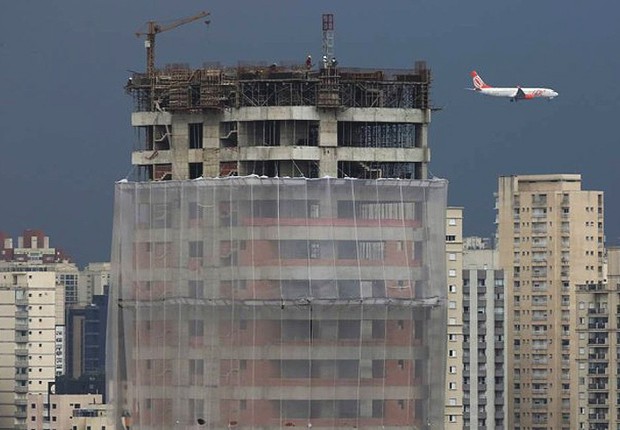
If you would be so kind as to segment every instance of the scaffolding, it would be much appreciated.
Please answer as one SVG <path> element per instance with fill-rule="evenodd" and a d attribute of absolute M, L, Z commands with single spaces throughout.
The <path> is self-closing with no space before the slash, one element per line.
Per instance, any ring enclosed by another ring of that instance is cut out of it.
<path fill-rule="evenodd" d="M 120 183 L 116 185 L 109 340 L 109 391 L 118 421 L 132 419 L 132 429 L 268 429 L 290 427 L 337 429 L 432 429 L 443 427 L 444 359 L 446 343 L 445 268 L 444 240 L 447 181 L 268 178 L 252 176 L 148 183 Z"/>
<path fill-rule="evenodd" d="M 384 70 L 334 67 L 330 66 L 310 71 L 304 65 L 244 64 L 237 67 L 225 67 L 209 65 L 194 70 L 184 64 L 174 64 L 154 71 L 153 78 L 144 73 L 134 73 L 127 83 L 125 90 L 133 96 L 135 112 L 151 111 L 151 91 L 157 108 L 173 112 L 198 112 L 211 109 L 239 108 L 249 106 L 314 106 L 328 108 L 367 107 L 428 109 L 431 74 L 424 62 L 416 62 L 414 70 Z"/>

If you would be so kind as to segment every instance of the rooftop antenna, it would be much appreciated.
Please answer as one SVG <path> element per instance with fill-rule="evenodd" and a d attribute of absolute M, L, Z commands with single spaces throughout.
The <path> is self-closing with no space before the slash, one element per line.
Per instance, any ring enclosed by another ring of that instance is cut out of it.
<path fill-rule="evenodd" d="M 322 32 L 323 38 L 322 43 L 323 59 L 323 65 L 325 69 L 327 66 L 331 65 L 334 58 L 334 18 L 333 14 L 322 14 Z"/>

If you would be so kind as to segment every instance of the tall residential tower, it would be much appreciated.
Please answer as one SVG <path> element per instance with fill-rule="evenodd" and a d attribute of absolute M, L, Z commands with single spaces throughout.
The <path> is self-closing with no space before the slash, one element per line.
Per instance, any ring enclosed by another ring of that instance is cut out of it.
<path fill-rule="evenodd" d="M 604 235 L 603 230 L 603 192 L 581 190 L 581 176 L 574 174 L 557 175 L 533 175 L 500 177 L 497 199 L 497 225 L 500 266 L 505 269 L 507 322 L 507 371 L 513 382 L 507 386 L 508 428 L 535 430 L 550 429 L 577 429 L 582 421 L 580 405 L 585 401 L 578 396 L 576 387 L 580 374 L 580 364 L 576 359 L 579 353 L 580 336 L 577 330 L 579 286 L 600 284 L 603 280 Z"/>

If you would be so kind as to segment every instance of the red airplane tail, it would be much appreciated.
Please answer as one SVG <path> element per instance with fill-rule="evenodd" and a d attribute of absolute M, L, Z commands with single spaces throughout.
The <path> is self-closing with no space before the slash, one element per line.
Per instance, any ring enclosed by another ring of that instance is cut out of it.
<path fill-rule="evenodd" d="M 491 86 L 487 85 L 477 73 L 476 71 L 472 71 L 470 74 L 471 77 L 475 88 L 478 90 L 485 88 L 491 88 Z"/>

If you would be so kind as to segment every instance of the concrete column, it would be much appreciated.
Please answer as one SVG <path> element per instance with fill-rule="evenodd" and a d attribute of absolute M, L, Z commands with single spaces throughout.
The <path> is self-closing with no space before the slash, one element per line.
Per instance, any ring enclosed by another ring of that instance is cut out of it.
<path fill-rule="evenodd" d="M 421 123 L 416 128 L 416 138 L 415 146 L 427 150 L 428 148 L 428 123 Z M 419 179 L 424 179 L 428 178 L 428 164 L 430 161 L 430 152 L 428 152 L 428 159 L 424 162 L 420 163 L 419 172 Z"/>
<path fill-rule="evenodd" d="M 326 148 L 321 148 L 321 153 L 319 165 L 319 177 L 329 176 L 334 177 L 338 177 L 338 161 L 336 156 L 337 152 L 337 148 L 333 147 L 328 147 Z"/>
<path fill-rule="evenodd" d="M 219 159 L 219 148 L 204 148 L 203 151 L 203 177 L 215 177 L 219 176 L 220 172 Z"/>
<path fill-rule="evenodd" d="M 203 137 L 203 177 L 218 177 L 220 172 L 219 159 L 220 137 L 220 114 L 208 114 L 204 116 Z"/>
<path fill-rule="evenodd" d="M 173 116 L 171 131 L 172 136 L 171 145 L 172 178 L 176 180 L 184 180 L 189 178 L 189 168 L 188 164 L 189 146 L 188 123 L 190 122 L 187 115 Z"/>
<path fill-rule="evenodd" d="M 338 111 L 330 109 L 329 110 L 325 109 L 319 112 L 320 119 L 319 124 L 319 146 L 324 147 L 334 147 L 338 145 L 337 138 L 337 120 L 336 115 Z"/>
<path fill-rule="evenodd" d="M 321 149 L 321 155 L 319 165 L 319 177 L 327 176 L 338 177 L 337 162 L 337 148 L 338 143 L 337 138 L 337 110 L 333 109 L 321 109 L 319 112 L 319 146 Z"/>

